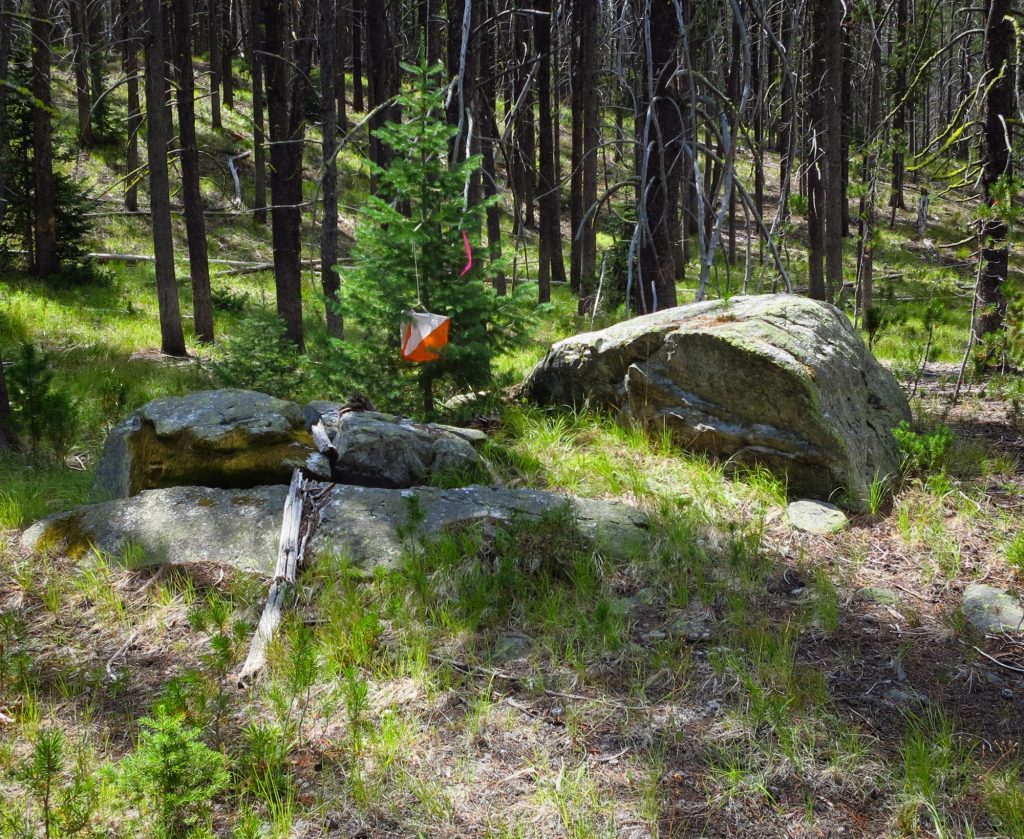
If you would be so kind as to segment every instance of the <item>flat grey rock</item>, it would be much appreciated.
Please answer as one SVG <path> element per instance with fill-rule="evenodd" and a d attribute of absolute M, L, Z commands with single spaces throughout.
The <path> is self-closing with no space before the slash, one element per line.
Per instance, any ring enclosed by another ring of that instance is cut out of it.
<path fill-rule="evenodd" d="M 270 574 L 275 564 L 286 485 L 234 490 L 197 487 L 176 487 L 145 491 L 133 497 L 81 507 L 37 522 L 22 535 L 22 545 L 28 549 L 56 547 L 79 557 L 93 546 L 115 560 L 124 556 L 147 565 L 217 562 L 255 573 Z M 419 488 L 401 490 L 337 485 L 330 491 L 312 547 L 313 552 L 347 553 L 365 568 L 397 566 L 403 552 L 402 530 L 408 528 L 414 509 L 419 522 L 413 529 L 417 537 L 430 537 L 451 528 L 472 525 L 493 526 L 521 519 L 534 519 L 568 505 L 583 536 L 601 541 L 610 551 L 627 550 L 646 537 L 647 516 L 629 505 L 570 497 L 542 491 L 474 486 L 455 489 Z"/>
<path fill-rule="evenodd" d="M 984 584 L 970 584 L 964 591 L 962 599 L 962 608 L 965 617 L 975 629 L 984 634 L 1019 633 L 1024 626 L 1024 609 L 1019 599 L 1003 589 Z"/>
<path fill-rule="evenodd" d="M 779 294 L 706 301 L 634 318 L 600 331 L 581 334 L 556 343 L 523 383 L 522 395 L 538 404 L 583 406 L 616 411 L 624 421 L 637 421 L 658 430 L 667 429 L 681 447 L 727 458 L 732 465 L 759 464 L 784 477 L 792 493 L 826 500 L 841 490 L 850 509 L 866 510 L 873 480 L 899 474 L 900 454 L 891 429 L 911 417 L 907 398 L 891 373 L 877 362 L 840 309 L 799 296 Z"/>
<path fill-rule="evenodd" d="M 788 504 L 787 515 L 792 527 L 798 530 L 815 535 L 827 535 L 842 531 L 848 526 L 848 519 L 844 512 L 834 505 L 823 502 L 807 500 L 799 500 Z"/>

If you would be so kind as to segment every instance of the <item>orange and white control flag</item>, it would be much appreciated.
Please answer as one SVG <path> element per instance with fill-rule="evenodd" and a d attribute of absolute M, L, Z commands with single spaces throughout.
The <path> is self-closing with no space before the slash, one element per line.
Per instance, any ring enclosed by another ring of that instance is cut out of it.
<path fill-rule="evenodd" d="M 409 312 L 407 321 L 401 325 L 401 355 L 404 360 L 415 362 L 429 362 L 439 358 L 439 351 L 448 344 L 449 337 L 450 317 L 442 315 L 430 313 Z"/>

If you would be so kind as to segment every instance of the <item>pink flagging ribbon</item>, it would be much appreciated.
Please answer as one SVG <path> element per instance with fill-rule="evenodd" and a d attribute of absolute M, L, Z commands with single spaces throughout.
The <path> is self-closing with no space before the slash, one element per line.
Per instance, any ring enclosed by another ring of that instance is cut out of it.
<path fill-rule="evenodd" d="M 460 278 L 464 276 L 473 268 L 473 261 L 471 248 L 467 233 L 463 229 L 462 233 L 465 249 L 468 261 L 464 268 L 460 274 Z"/>

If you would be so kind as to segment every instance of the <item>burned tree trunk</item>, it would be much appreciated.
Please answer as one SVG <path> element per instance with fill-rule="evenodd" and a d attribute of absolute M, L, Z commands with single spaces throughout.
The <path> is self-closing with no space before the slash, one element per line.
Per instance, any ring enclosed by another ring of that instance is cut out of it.
<path fill-rule="evenodd" d="M 191 42 L 192 0 L 176 0 L 173 4 L 175 46 L 178 84 L 177 103 L 181 157 L 182 196 L 185 214 L 192 293 L 195 337 L 201 342 L 210 343 L 214 342 L 214 326 L 204 211 L 200 185 L 199 154 L 195 123 L 195 89 Z"/>
<path fill-rule="evenodd" d="M 638 297 L 643 311 L 647 312 L 674 307 L 677 303 L 675 264 L 673 252 L 673 209 L 678 203 L 679 168 L 681 164 L 682 121 L 671 82 L 678 66 L 677 58 L 680 30 L 672 0 L 646 0 L 646 13 L 643 19 L 643 67 L 636 119 L 637 145 L 636 169 L 639 175 L 637 194 L 639 225 Z"/>
<path fill-rule="evenodd" d="M 555 174 L 555 126 L 553 120 L 551 94 L 551 0 L 540 0 L 535 5 L 537 12 L 534 17 L 534 34 L 536 47 L 540 57 L 538 72 L 539 126 L 539 170 L 540 232 L 538 277 L 540 302 L 549 302 L 551 281 L 566 282 L 561 242 L 559 195 L 557 180 Z"/>
<path fill-rule="evenodd" d="M 321 233 L 321 277 L 325 299 L 325 312 L 328 331 L 335 338 L 343 337 L 343 322 L 338 308 L 340 285 L 340 277 L 335 268 L 338 256 L 338 197 L 337 146 L 337 100 L 336 84 L 338 75 L 337 54 L 336 0 L 320 0 L 319 34 L 321 70 L 323 176 L 322 180 L 323 214 Z"/>
<path fill-rule="evenodd" d="M 36 276 L 47 277 L 60 270 L 56 233 L 56 202 L 53 154 L 51 87 L 51 41 L 52 25 L 48 0 L 34 0 L 31 28 L 32 40 L 32 93 L 35 100 L 32 113 L 34 182 L 34 212 L 35 218 L 33 262 L 32 271 Z"/>
<path fill-rule="evenodd" d="M 1010 200 L 1003 187 L 1011 172 L 1011 135 L 1013 118 L 1013 76 L 1011 60 L 1014 39 L 1010 0 L 989 0 L 985 39 L 985 81 L 987 85 L 984 118 L 984 158 L 982 176 L 983 199 L 988 209 L 982 231 L 982 265 L 977 290 L 977 314 L 974 329 L 977 338 L 995 332 L 1004 327 L 1007 305 L 1003 289 L 1008 276 L 1008 226 L 1001 203 Z"/>
<path fill-rule="evenodd" d="M 174 356 L 187 356 L 182 328 L 174 263 L 167 153 L 170 132 L 168 110 L 166 106 L 164 13 L 162 0 L 145 0 L 146 25 L 144 50 L 146 61 L 147 148 L 150 176 L 150 198 L 155 260 L 155 269 L 163 353 Z"/>

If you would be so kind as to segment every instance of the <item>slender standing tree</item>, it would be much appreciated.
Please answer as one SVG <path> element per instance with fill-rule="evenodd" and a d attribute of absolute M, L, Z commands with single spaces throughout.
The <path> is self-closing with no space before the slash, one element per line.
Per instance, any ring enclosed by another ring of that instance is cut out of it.
<path fill-rule="evenodd" d="M 827 143 L 828 130 L 826 109 L 829 99 L 828 60 L 829 46 L 826 39 L 829 27 L 826 19 L 832 10 L 830 0 L 817 0 L 810 10 L 812 29 L 812 41 L 808 78 L 810 89 L 807 95 L 807 136 L 805 141 L 806 183 L 808 202 L 807 224 L 808 228 L 808 272 L 809 296 L 814 299 L 826 300 L 825 275 L 824 271 L 827 189 L 826 171 L 828 166 Z"/>
<path fill-rule="evenodd" d="M 225 108 L 234 110 L 234 99 L 233 94 L 234 88 L 233 61 L 235 49 L 235 43 L 234 26 L 235 20 L 232 12 L 233 0 L 223 0 L 222 7 L 222 35 L 223 39 L 221 51 L 221 80 L 223 92 L 222 103 Z"/>
<path fill-rule="evenodd" d="M 340 277 L 335 268 L 338 256 L 338 231 L 337 104 L 336 83 L 339 73 L 337 65 L 337 0 L 320 0 L 320 15 L 318 32 L 320 52 L 320 69 L 322 112 L 322 138 L 323 172 L 322 182 L 323 216 L 321 232 L 321 277 L 326 303 L 326 320 L 328 331 L 333 337 L 343 338 L 343 323 L 339 308 Z"/>
<path fill-rule="evenodd" d="M 311 53 L 307 36 L 312 33 L 309 20 L 313 4 L 293 6 L 286 0 L 262 0 L 270 138 L 271 188 L 273 204 L 271 212 L 277 311 L 284 322 L 287 336 L 300 350 L 304 349 L 302 313 L 300 252 L 301 248 L 302 156 L 304 137 L 305 100 Z M 292 30 L 299 34 L 298 38 L 285 38 Z"/>
<path fill-rule="evenodd" d="M 0 354 L 0 451 L 12 451 L 18 448 L 17 436 L 14 431 L 11 409 L 3 364 L 2 354 Z"/>
<path fill-rule="evenodd" d="M 212 127 L 219 130 L 222 126 L 221 105 L 222 67 L 222 52 L 223 42 L 221 5 L 224 0 L 208 0 L 207 13 L 210 67 L 210 86 L 211 120 Z"/>
<path fill-rule="evenodd" d="M 4 80 L 8 79 L 8 71 L 11 52 L 13 42 L 15 5 L 16 0 L 0 0 L 0 79 Z M 7 141 L 5 121 L 7 92 L 7 85 L 0 83 L 0 148 L 4 147 Z M 0 221 L 2 221 L 5 210 L 4 186 L 6 171 L 0 166 Z"/>
<path fill-rule="evenodd" d="M 362 37 L 364 22 L 364 0 L 351 0 L 351 45 L 353 88 L 353 109 L 358 112 L 364 112 L 364 91 L 362 58 L 363 54 Z M 371 2 L 382 2 L 382 0 L 371 0 Z"/>
<path fill-rule="evenodd" d="M 562 251 L 560 221 L 560 201 L 555 170 L 555 130 L 552 107 L 551 31 L 552 27 L 551 0 L 540 0 L 535 3 L 534 26 L 534 38 L 539 57 L 537 88 L 539 104 L 539 180 L 540 228 L 538 268 L 539 301 L 543 303 L 550 300 L 550 286 L 552 281 L 564 283 L 566 279 Z"/>
<path fill-rule="evenodd" d="M 640 209 L 639 230 L 639 297 L 643 312 L 674 307 L 677 303 L 675 264 L 672 248 L 673 233 L 672 208 L 677 206 L 682 129 L 681 111 L 671 83 L 678 67 L 677 56 L 680 37 L 680 28 L 672 0 L 645 0 L 643 19 L 643 68 L 640 86 L 641 95 L 637 97 L 636 131 L 638 136 L 636 167 L 638 173 L 637 204 Z"/>
<path fill-rule="evenodd" d="M 89 47 L 86 0 L 68 0 L 74 58 L 75 80 L 78 123 L 78 141 L 81 146 L 88 146 L 93 143 L 92 124 L 92 92 L 89 75 Z"/>
<path fill-rule="evenodd" d="M 1008 226 L 1001 203 L 1010 200 L 1007 180 L 1011 174 L 1011 134 L 1015 115 L 1013 107 L 1014 79 L 1011 60 L 1014 43 L 1014 27 L 1011 17 L 1011 0 L 988 0 L 985 34 L 985 95 L 983 136 L 984 150 L 982 177 L 983 199 L 986 209 L 982 232 L 982 268 L 978 282 L 975 333 L 978 338 L 1002 329 L 1006 316 L 1006 301 L 1003 288 L 1008 276 Z"/>
<path fill-rule="evenodd" d="M 195 89 L 192 50 L 192 0 L 174 0 L 172 5 L 174 18 L 174 40 L 176 56 L 177 94 L 182 188 L 190 267 L 195 335 L 200 342 L 214 342 L 214 326 L 203 200 L 201 194 L 199 157 L 195 123 Z"/>
<path fill-rule="evenodd" d="M 51 39 L 52 27 L 49 0 L 34 0 L 31 28 L 32 40 L 32 92 L 34 99 L 32 111 L 34 184 L 34 208 L 35 222 L 32 272 L 38 277 L 47 277 L 60 270 L 56 233 L 55 180 L 53 166 L 53 157 L 51 79 Z"/>
<path fill-rule="evenodd" d="M 825 271 L 829 296 L 834 299 L 843 286 L 843 240 L 845 224 L 844 206 L 846 199 L 843 175 L 843 117 L 842 88 L 844 0 L 819 0 L 822 4 L 823 21 L 822 32 L 824 54 L 825 74 L 821 81 L 821 100 L 824 106 L 825 210 Z"/>
<path fill-rule="evenodd" d="M 186 356 L 187 352 L 181 323 L 180 308 L 174 262 L 167 154 L 170 130 L 166 100 L 165 65 L 165 24 L 162 0 L 145 0 L 145 28 L 144 49 L 146 64 L 147 149 L 150 177 L 150 199 L 162 351 L 169 356 Z"/>
<path fill-rule="evenodd" d="M 572 229 L 570 264 L 570 284 L 574 291 L 583 292 L 592 287 L 596 266 L 596 231 L 589 211 L 597 200 L 597 159 L 600 136 L 598 107 L 597 64 L 598 0 L 573 0 L 572 17 L 573 30 L 572 133 L 570 224 Z"/>
<path fill-rule="evenodd" d="M 128 134 L 126 156 L 125 209 L 130 212 L 138 211 L 138 188 L 140 161 L 138 138 L 143 126 L 138 83 L 139 70 L 138 59 L 137 0 L 122 0 L 123 54 L 123 66 L 125 74 L 128 105 L 127 130 Z"/>
<path fill-rule="evenodd" d="M 249 25 L 253 126 L 254 198 L 254 220 L 259 224 L 267 224 L 266 160 L 263 77 L 265 62 L 262 52 L 264 48 L 260 0 L 250 0 L 250 20 Z"/>
<path fill-rule="evenodd" d="M 907 143 L 907 67 L 909 48 L 908 0 L 895 0 L 895 28 L 892 46 L 892 60 L 894 68 L 893 83 L 893 95 L 896 105 L 892 119 L 891 190 L 889 204 L 892 212 L 891 219 L 894 224 L 896 209 L 906 209 L 904 194 L 905 158 Z"/>

